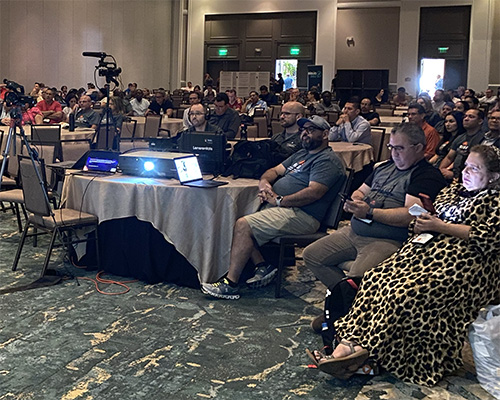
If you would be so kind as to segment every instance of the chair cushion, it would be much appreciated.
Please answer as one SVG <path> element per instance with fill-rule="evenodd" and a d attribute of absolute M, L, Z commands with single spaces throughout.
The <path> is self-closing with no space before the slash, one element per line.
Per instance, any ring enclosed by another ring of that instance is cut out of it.
<path fill-rule="evenodd" d="M 51 216 L 43 217 L 30 214 L 29 221 L 36 225 L 49 229 L 54 229 L 56 226 L 61 228 L 73 226 L 77 227 L 80 225 L 84 225 L 97 224 L 98 220 L 96 216 L 76 210 L 67 208 L 63 208 L 54 210 L 54 220 Z"/>
<path fill-rule="evenodd" d="M 22 190 L 23 189 L 12 189 L 14 190 L 9 190 L 1 191 L 0 194 L 0 201 L 3 202 L 20 203 L 24 203 L 24 196 Z"/>

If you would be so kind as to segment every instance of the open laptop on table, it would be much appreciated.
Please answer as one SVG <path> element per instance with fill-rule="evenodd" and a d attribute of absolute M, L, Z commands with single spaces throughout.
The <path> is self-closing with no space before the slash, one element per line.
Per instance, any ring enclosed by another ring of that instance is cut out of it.
<path fill-rule="evenodd" d="M 119 153 L 114 151 L 92 150 L 88 154 L 84 165 L 81 171 L 80 171 L 75 174 L 88 175 L 102 175 L 106 176 L 115 174 L 117 170 L 118 165 Z"/>
<path fill-rule="evenodd" d="M 196 187 L 215 187 L 227 184 L 229 182 L 210 180 L 203 180 L 201 170 L 196 155 L 191 155 L 193 156 L 188 156 L 176 158 L 174 160 L 175 165 L 179 179 L 179 180 L 182 185 Z"/>

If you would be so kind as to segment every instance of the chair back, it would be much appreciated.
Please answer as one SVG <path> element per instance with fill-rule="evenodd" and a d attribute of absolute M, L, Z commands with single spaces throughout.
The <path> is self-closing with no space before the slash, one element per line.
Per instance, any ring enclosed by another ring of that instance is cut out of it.
<path fill-rule="evenodd" d="M 281 125 L 279 121 L 273 120 L 271 123 L 272 136 L 273 135 L 283 132 L 283 128 Z"/>
<path fill-rule="evenodd" d="M 254 116 L 254 123 L 258 128 L 258 137 L 261 138 L 267 138 L 268 136 L 268 131 L 267 118 L 264 116 L 260 117 L 256 116 Z"/>
<path fill-rule="evenodd" d="M 57 124 L 58 125 L 31 125 L 31 142 L 36 144 L 45 145 L 55 145 L 60 143 L 61 137 L 61 125 Z"/>
<path fill-rule="evenodd" d="M 264 117 L 266 113 L 264 108 L 258 107 L 257 106 L 254 110 L 253 118 L 254 117 Z"/>
<path fill-rule="evenodd" d="M 96 132 L 97 134 L 95 141 L 96 149 L 104 149 L 108 150 L 113 148 L 113 146 L 115 135 L 115 127 L 112 125 L 110 125 L 108 131 L 105 124 L 100 126 Z"/>
<path fill-rule="evenodd" d="M 333 200 L 324 217 L 321 224 L 323 228 L 328 228 L 337 229 L 342 215 L 344 203 L 346 198 L 350 192 L 351 187 L 354 176 L 354 169 L 346 169 L 346 176 L 342 185 L 335 199 Z"/>
<path fill-rule="evenodd" d="M 371 127 L 372 144 L 374 155 L 374 160 L 375 162 L 379 162 L 381 156 L 384 139 L 386 133 L 386 129 L 382 127 Z"/>
<path fill-rule="evenodd" d="M 25 205 L 26 209 L 37 216 L 51 216 L 51 207 L 47 200 L 45 187 L 40 184 L 39 176 L 42 177 L 44 184 L 43 175 L 44 165 L 43 160 L 40 160 L 41 168 L 38 163 L 33 164 L 30 158 L 19 156 L 19 168 Z"/>
<path fill-rule="evenodd" d="M 339 117 L 339 112 L 335 111 L 327 111 L 326 114 L 328 123 L 333 126 L 337 121 Z"/>
<path fill-rule="evenodd" d="M 282 106 L 280 105 L 272 105 L 271 108 L 271 120 L 275 120 L 279 121 L 280 117 L 281 110 Z"/>
<path fill-rule="evenodd" d="M 8 160 L 7 167 L 7 171 L 10 178 L 16 179 L 18 176 L 18 167 L 17 156 L 23 154 L 23 150 L 24 144 L 23 144 L 20 136 L 16 134 L 12 139 L 10 144 L 9 153 L 7 154 Z"/>
<path fill-rule="evenodd" d="M 120 137 L 122 139 L 133 139 L 135 136 L 137 121 L 138 120 L 123 121 Z"/>
<path fill-rule="evenodd" d="M 90 141 L 86 139 L 85 140 L 65 141 L 66 140 L 61 141 L 62 151 L 62 161 L 75 161 L 79 160 L 81 156 L 90 150 Z"/>
<path fill-rule="evenodd" d="M 145 117 L 144 134 L 144 138 L 154 138 L 158 136 L 158 133 L 161 125 L 162 117 L 161 115 L 149 115 Z"/>

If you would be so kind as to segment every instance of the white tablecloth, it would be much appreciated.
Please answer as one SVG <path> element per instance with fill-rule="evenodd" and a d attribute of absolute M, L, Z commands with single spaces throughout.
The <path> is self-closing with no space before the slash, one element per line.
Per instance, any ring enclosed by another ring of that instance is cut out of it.
<path fill-rule="evenodd" d="M 95 178 L 87 176 L 70 175 L 65 178 L 62 197 L 67 207 L 91 213 L 97 216 L 100 223 L 108 220 L 135 216 L 140 220 L 150 222 L 190 263 L 198 272 L 201 282 L 212 282 L 228 271 L 233 227 L 239 217 L 257 211 L 259 204 L 257 197 L 258 189 L 258 180 L 224 178 L 229 184 L 215 188 L 207 189 L 182 186 L 175 180 L 145 178 L 122 175 Z"/>

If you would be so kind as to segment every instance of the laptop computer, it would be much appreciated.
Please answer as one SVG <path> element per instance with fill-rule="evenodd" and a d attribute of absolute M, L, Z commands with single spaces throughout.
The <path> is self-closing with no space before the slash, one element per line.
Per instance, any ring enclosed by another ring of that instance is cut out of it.
<path fill-rule="evenodd" d="M 216 175 L 225 171 L 225 166 L 228 156 L 227 142 L 226 135 L 217 133 L 203 132 L 198 132 L 194 133 L 183 133 L 177 142 L 179 150 L 183 152 L 197 154 L 199 157 L 198 162 L 203 173 L 210 173 Z"/>
<path fill-rule="evenodd" d="M 119 153 L 113 151 L 95 150 L 91 150 L 88 154 L 84 165 L 81 171 L 76 172 L 75 175 L 112 175 L 116 173 L 118 165 L 119 157 Z"/>
<path fill-rule="evenodd" d="M 179 180 L 182 185 L 194 187 L 215 187 L 227 184 L 229 182 L 210 180 L 203 180 L 201 170 L 198 162 L 198 158 L 194 155 L 190 156 L 175 158 L 174 161 L 178 176 Z"/>

